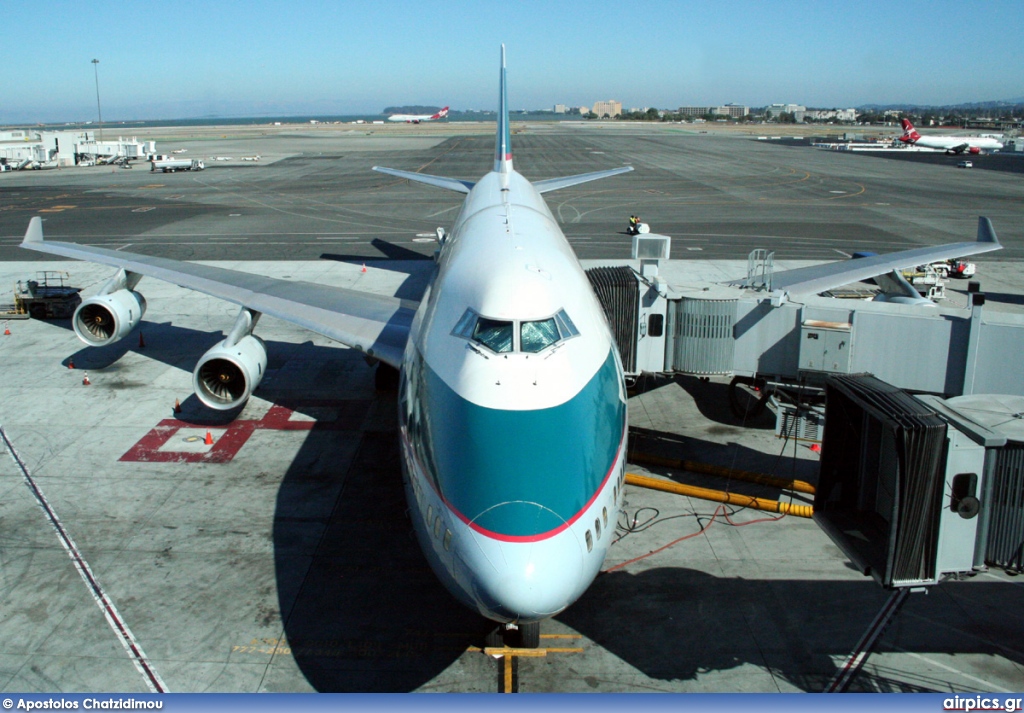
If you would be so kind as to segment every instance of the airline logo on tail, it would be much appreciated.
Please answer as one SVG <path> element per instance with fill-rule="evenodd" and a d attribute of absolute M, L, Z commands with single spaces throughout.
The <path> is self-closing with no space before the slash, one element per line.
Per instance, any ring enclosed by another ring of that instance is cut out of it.
<path fill-rule="evenodd" d="M 904 132 L 899 140 L 905 143 L 916 143 L 921 137 L 912 124 L 908 119 L 904 118 L 901 122 Z"/>

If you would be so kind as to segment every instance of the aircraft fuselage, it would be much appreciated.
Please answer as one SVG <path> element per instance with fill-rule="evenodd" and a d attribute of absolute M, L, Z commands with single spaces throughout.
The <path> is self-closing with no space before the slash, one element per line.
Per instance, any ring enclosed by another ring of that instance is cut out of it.
<path fill-rule="evenodd" d="M 621 361 L 604 314 L 573 252 L 540 195 L 528 181 L 513 171 L 489 173 L 472 188 L 449 237 L 443 243 L 434 280 L 417 311 L 405 352 L 399 394 L 399 423 L 406 494 L 419 543 L 436 574 L 457 599 L 495 621 L 528 623 L 550 617 L 576 601 L 598 573 L 612 539 L 622 496 L 627 430 L 626 397 Z"/>

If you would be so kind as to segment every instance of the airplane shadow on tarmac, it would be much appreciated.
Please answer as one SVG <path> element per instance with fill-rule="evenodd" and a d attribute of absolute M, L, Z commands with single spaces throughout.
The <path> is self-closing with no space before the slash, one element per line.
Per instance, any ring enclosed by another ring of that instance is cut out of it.
<path fill-rule="evenodd" d="M 395 393 L 373 391 L 373 370 L 358 351 L 308 343 L 267 341 L 268 360 L 267 377 L 255 393 L 261 398 L 316 419 L 288 467 L 278 490 L 272 534 L 278 608 L 292 658 L 317 691 L 407 691 L 416 689 L 447 669 L 471 645 L 480 645 L 492 625 L 454 600 L 434 576 L 415 541 L 405 502 L 398 451 Z M 203 352 L 224 338 L 224 333 L 178 327 L 168 323 L 142 322 L 146 345 L 139 353 L 190 373 Z M 115 388 L 146 387 L 150 385 L 132 381 L 127 367 L 121 379 L 119 360 L 127 353 L 140 350 L 135 331 L 117 344 L 96 348 L 84 347 L 70 356 L 78 369 L 106 375 L 103 385 Z M 229 426 L 242 409 L 223 412 L 209 409 L 191 394 L 174 417 L 187 423 Z"/>

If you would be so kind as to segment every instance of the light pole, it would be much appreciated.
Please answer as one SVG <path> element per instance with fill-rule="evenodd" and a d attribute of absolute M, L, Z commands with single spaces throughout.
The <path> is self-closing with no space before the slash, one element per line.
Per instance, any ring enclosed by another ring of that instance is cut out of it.
<path fill-rule="evenodd" d="M 100 104 L 100 98 L 98 80 L 98 69 L 99 59 L 92 59 L 91 61 L 94 66 L 94 71 L 96 88 L 97 104 L 99 123 L 99 140 L 102 141 L 102 116 Z"/>

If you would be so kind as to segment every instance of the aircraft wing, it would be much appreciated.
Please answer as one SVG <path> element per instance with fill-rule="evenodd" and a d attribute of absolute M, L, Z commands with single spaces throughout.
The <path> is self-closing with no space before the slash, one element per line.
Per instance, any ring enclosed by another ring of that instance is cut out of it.
<path fill-rule="evenodd" d="M 971 147 L 968 141 L 958 145 L 950 148 L 950 150 L 959 155 Z"/>
<path fill-rule="evenodd" d="M 406 171 L 378 166 L 373 166 L 372 170 L 417 182 L 419 182 L 454 191 L 468 194 L 474 185 L 474 182 L 445 177 Z"/>
<path fill-rule="evenodd" d="M 201 292 L 292 323 L 364 352 L 397 368 L 400 364 L 417 303 L 412 301 L 348 289 L 273 278 L 221 268 L 71 243 L 44 241 L 41 218 L 33 216 L 21 246 L 28 249 L 116 267 Z"/>
<path fill-rule="evenodd" d="M 542 180 L 531 183 L 537 191 L 541 194 L 563 188 L 628 172 L 633 170 L 633 166 L 625 166 L 623 167 L 589 173 Z"/>
<path fill-rule="evenodd" d="M 772 277 L 772 289 L 782 291 L 791 295 L 814 294 L 897 270 L 949 259 L 1002 249 L 988 217 L 979 217 L 977 241 L 956 243 L 919 248 L 893 253 L 800 268 L 775 273 Z M 742 285 L 747 280 L 736 280 L 727 284 Z"/>

